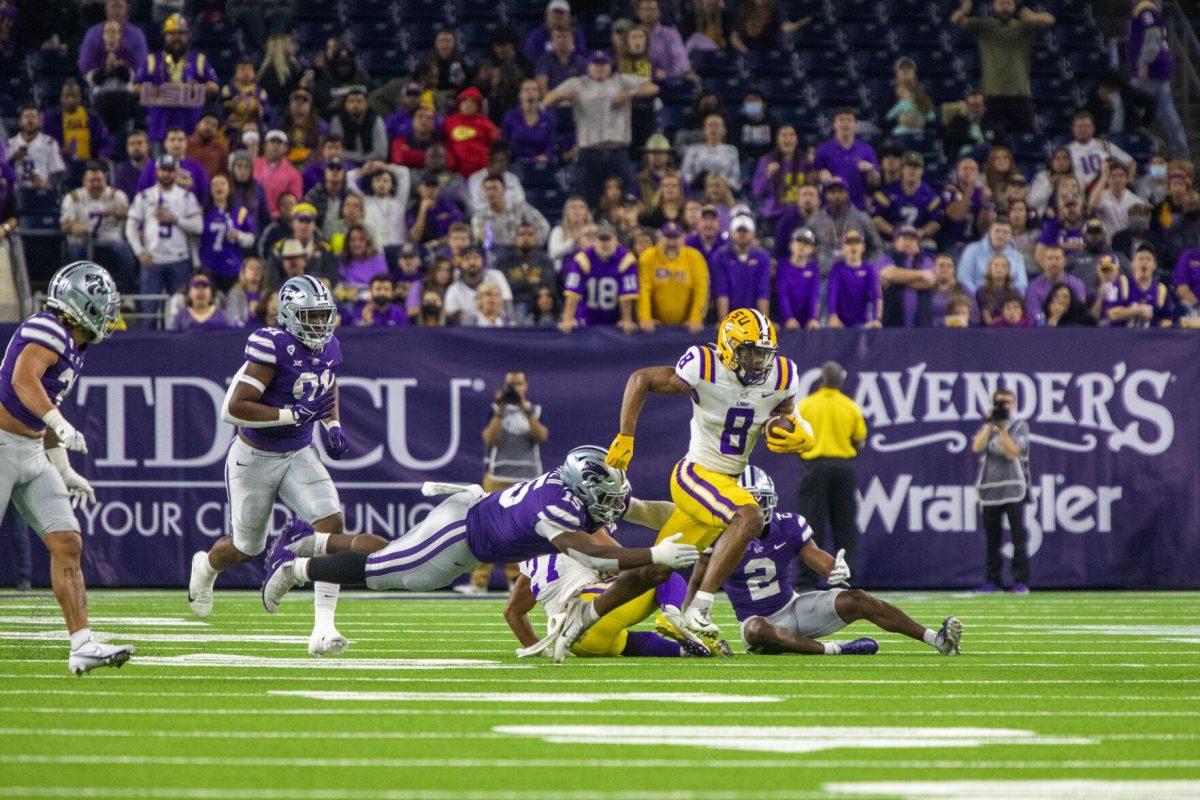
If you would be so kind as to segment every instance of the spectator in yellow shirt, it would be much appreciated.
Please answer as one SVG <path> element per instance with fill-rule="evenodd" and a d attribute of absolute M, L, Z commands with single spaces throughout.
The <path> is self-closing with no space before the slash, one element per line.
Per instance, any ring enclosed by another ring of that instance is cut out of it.
<path fill-rule="evenodd" d="M 675 326 L 685 325 L 689 332 L 694 334 L 702 331 L 708 307 L 709 276 L 707 263 L 699 251 L 683 244 L 683 231 L 674 221 L 662 225 L 660 243 L 644 251 L 639 260 L 639 293 L 637 305 L 639 325 L 643 332 L 653 333 L 659 324 Z"/>

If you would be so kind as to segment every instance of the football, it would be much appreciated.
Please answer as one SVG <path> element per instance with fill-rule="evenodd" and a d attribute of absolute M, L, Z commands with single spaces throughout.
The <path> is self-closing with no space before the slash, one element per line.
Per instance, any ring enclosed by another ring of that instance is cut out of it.
<path fill-rule="evenodd" d="M 778 428 L 780 434 L 791 434 L 795 429 L 795 420 L 788 414 L 775 414 L 768 419 L 765 426 L 765 433 L 770 434 L 773 428 Z"/>

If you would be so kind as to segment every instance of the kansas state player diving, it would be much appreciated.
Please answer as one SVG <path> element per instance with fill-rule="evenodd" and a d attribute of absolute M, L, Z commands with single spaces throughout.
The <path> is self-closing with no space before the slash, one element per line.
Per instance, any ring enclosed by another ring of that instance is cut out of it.
<path fill-rule="evenodd" d="M 51 278 L 44 310 L 26 319 L 12 336 L 0 365 L 0 516 L 11 500 L 49 550 L 52 589 L 62 609 L 70 639 L 69 670 L 77 676 L 102 666 L 121 667 L 135 651 L 134 647 L 105 644 L 94 640 L 88 623 L 86 589 L 81 567 L 82 537 L 72 506 L 96 500 L 91 484 L 71 467 L 67 451 L 87 452 L 85 437 L 68 422 L 58 408 L 70 391 L 83 366 L 84 351 L 89 344 L 103 341 L 117 325 L 120 300 L 114 281 L 104 269 L 89 261 L 77 261 L 63 267 Z"/>
<path fill-rule="evenodd" d="M 755 498 L 763 511 L 758 532 L 748 546 L 745 555 L 723 585 L 741 627 L 742 637 L 750 652 L 766 654 L 845 655 L 870 655 L 879 651 L 877 641 L 866 637 L 847 642 L 821 642 L 815 640 L 835 633 L 856 620 L 865 620 L 886 631 L 899 633 L 931 646 L 944 655 L 958 655 L 963 626 L 956 617 L 947 617 L 938 632 L 924 627 L 899 609 L 859 589 L 834 588 L 797 594 L 792 588 L 797 554 L 806 567 L 825 577 L 831 585 L 848 582 L 851 574 L 841 551 L 833 557 L 812 542 L 813 531 L 804 518 L 796 514 L 775 512 L 777 497 L 773 481 L 763 469 L 750 465 L 742 474 L 738 483 Z M 702 558 L 695 569 L 693 580 L 704 573 L 706 561 Z"/>
<path fill-rule="evenodd" d="M 802 453 L 814 445 L 810 426 L 794 414 L 798 380 L 796 366 L 790 359 L 779 357 L 775 327 L 761 312 L 742 308 L 729 313 L 718 326 L 716 345 L 690 347 L 674 367 L 662 366 L 639 369 L 628 380 L 620 412 L 620 430 L 608 450 L 607 463 L 624 470 L 632 459 L 636 424 L 648 393 L 690 396 L 693 402 L 688 453 L 674 467 L 669 489 L 676 510 L 660 530 L 659 539 L 683 532 L 682 540 L 703 550 L 716 543 L 710 566 L 683 616 L 686 628 L 715 642 L 719 631 L 709 614 L 714 596 L 743 555 L 747 544 L 761 526 L 761 508 L 737 481 L 769 419 L 782 414 L 790 420 L 790 430 L 772 424 L 767 430 L 767 448 L 776 453 Z"/>
<path fill-rule="evenodd" d="M 206 618 L 212 611 L 214 583 L 219 573 L 239 563 L 250 561 L 265 549 L 274 504 L 277 497 L 322 534 L 320 545 L 341 535 L 343 523 L 338 493 L 313 443 L 313 424 L 320 422 L 327 453 L 338 460 L 350 449 L 338 419 L 336 371 L 343 359 L 335 332 L 337 310 L 328 288 L 310 275 L 287 279 L 279 291 L 278 314 L 282 327 L 263 327 L 251 334 L 245 348 L 246 361 L 234 376 L 223 404 L 223 420 L 238 427 L 226 458 L 225 471 L 232 534 L 218 540 L 209 551 L 193 554 L 188 600 L 195 615 Z M 319 655 L 342 652 L 349 644 L 333 624 L 339 586 L 319 582 L 314 588 L 315 621 L 308 652 Z M 384 540 L 368 536 L 361 542 L 381 545 Z"/>
<path fill-rule="evenodd" d="M 367 554 L 374 541 L 359 542 L 361 535 L 347 541 L 329 542 L 325 556 L 313 557 L 312 540 L 304 524 L 291 524 L 273 547 L 262 587 L 263 606 L 272 614 L 288 591 L 310 580 L 342 584 L 365 584 L 369 589 L 423 591 L 440 589 L 481 563 L 514 563 L 558 552 L 602 573 L 625 572 L 574 616 L 591 623 L 666 580 L 666 569 L 678 569 L 694 564 L 699 555 L 696 548 L 671 537 L 650 548 L 624 548 L 606 537 L 593 538 L 596 531 L 606 531 L 631 511 L 630 488 L 623 471 L 606 465 L 604 449 L 587 445 L 570 451 L 563 465 L 530 481 L 516 484 L 500 492 L 486 495 L 478 485 L 425 484 L 425 494 L 451 494 L 411 530 L 378 551 Z M 657 564 L 658 569 L 635 569 Z"/>

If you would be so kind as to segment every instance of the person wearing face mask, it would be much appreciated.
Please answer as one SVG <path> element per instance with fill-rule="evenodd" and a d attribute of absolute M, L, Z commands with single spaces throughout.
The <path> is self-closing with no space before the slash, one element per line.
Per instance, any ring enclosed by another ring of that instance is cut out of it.
<path fill-rule="evenodd" d="M 1164 156 L 1154 154 L 1151 158 L 1146 172 L 1138 178 L 1135 187 L 1135 192 L 1151 207 L 1162 201 L 1166 196 L 1168 191 L 1168 163 Z"/>
<path fill-rule="evenodd" d="M 357 326 L 394 327 L 408 325 L 408 316 L 403 308 L 393 302 L 394 285 L 392 279 L 386 274 L 380 274 L 372 278 L 369 285 L 370 298 L 360 311 Z"/>

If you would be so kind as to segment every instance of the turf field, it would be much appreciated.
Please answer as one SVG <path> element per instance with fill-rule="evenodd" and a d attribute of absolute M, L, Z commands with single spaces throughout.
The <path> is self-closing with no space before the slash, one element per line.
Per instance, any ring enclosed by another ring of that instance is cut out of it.
<path fill-rule="evenodd" d="M 719 661 L 629 659 L 516 662 L 499 599 L 415 599 L 411 596 L 343 594 L 338 627 L 355 642 L 340 659 L 315 660 L 304 651 L 311 624 L 311 596 L 293 592 L 275 617 L 265 616 L 255 593 L 221 593 L 208 623 L 190 617 L 184 592 L 92 592 L 93 627 L 139 646 L 137 661 L 80 678 L 67 675 L 61 622 L 49 594 L 0 594 L 0 797 L 204 798 L 574 800 L 933 798 L 1086 800 L 1200 797 L 1200 595 L 1180 593 L 1038 593 L 1024 597 L 927 593 L 886 596 L 929 626 L 956 613 L 966 626 L 963 656 L 943 659 L 928 647 L 856 624 L 848 632 L 881 639 L 878 657 L 738 657 Z M 727 604 L 716 617 L 729 634 L 736 630 Z"/>

